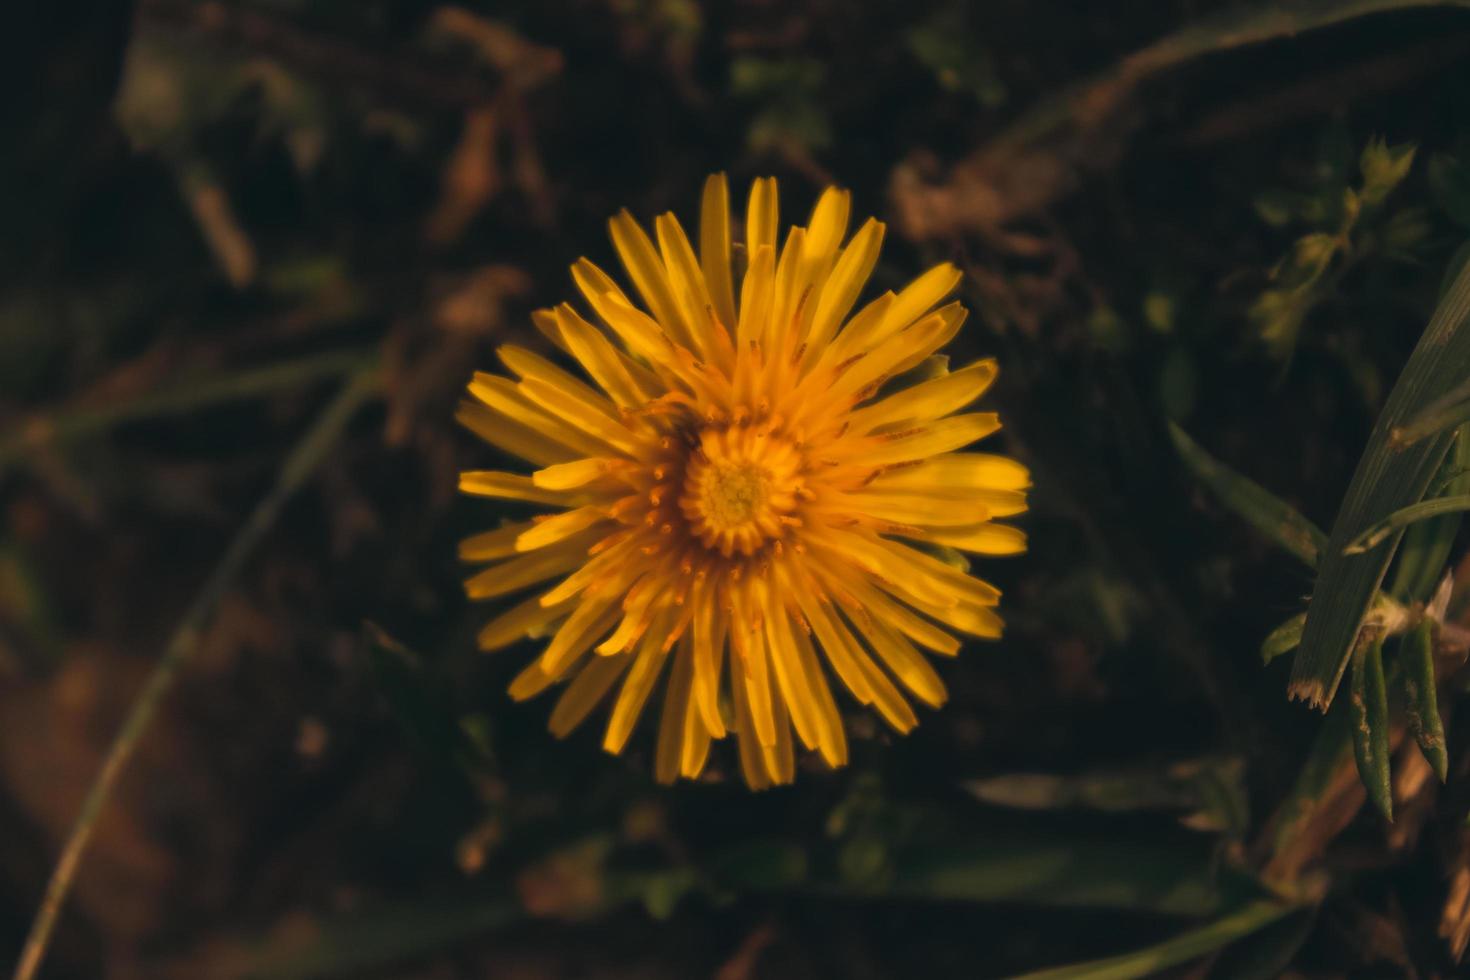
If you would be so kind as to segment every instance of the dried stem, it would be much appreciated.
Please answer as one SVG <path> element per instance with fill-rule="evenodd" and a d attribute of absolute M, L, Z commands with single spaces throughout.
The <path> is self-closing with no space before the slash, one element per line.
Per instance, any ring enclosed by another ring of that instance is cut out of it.
<path fill-rule="evenodd" d="M 37 972 L 99 816 L 180 669 L 197 649 L 201 635 L 220 601 L 289 498 L 300 488 L 338 439 L 357 409 L 378 389 L 378 378 L 375 366 L 359 370 L 323 412 L 287 458 L 271 491 L 261 500 L 232 541 L 186 613 L 115 738 L 100 771 L 90 789 L 51 876 L 14 975 L 14 980 L 31 980 Z"/>

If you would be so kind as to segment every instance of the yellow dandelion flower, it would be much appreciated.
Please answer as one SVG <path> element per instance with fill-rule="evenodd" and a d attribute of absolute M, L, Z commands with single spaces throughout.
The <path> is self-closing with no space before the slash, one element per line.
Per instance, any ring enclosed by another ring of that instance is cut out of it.
<path fill-rule="evenodd" d="M 776 181 L 757 179 L 749 197 L 743 251 L 732 244 L 727 184 L 718 174 L 704 186 L 697 254 L 672 212 L 654 221 L 656 245 L 625 210 L 610 221 L 611 239 L 644 306 L 636 305 L 613 279 L 584 257 L 572 266 L 572 276 L 601 327 L 567 304 L 535 313 L 536 326 L 590 378 L 590 382 L 519 346 L 503 346 L 498 355 L 514 377 L 477 373 L 458 418 L 486 441 L 539 467 L 529 475 L 489 470 L 462 473 L 464 493 L 547 505 L 558 512 L 470 537 L 460 546 L 463 560 L 490 564 L 465 583 L 472 600 L 533 591 L 482 629 L 480 647 L 498 649 L 525 637 L 550 637 L 544 651 L 509 687 L 519 701 L 568 680 L 550 716 L 550 731 L 564 737 L 616 688 L 603 746 L 618 754 L 661 681 L 663 703 L 654 770 L 662 782 L 701 774 L 713 740 L 735 733 L 744 779 L 755 789 L 793 779 L 795 740 L 836 768 L 849 754 L 831 676 L 900 733 L 918 721 L 905 693 L 932 707 L 944 703 L 946 688 L 923 652 L 954 656 L 961 635 L 1000 637 L 999 590 L 931 554 L 935 545 L 988 555 L 1015 554 L 1026 547 L 1021 531 L 992 521 L 1025 511 L 1029 472 L 1011 458 L 959 451 L 1000 428 L 996 414 L 962 411 L 984 393 L 997 372 L 990 359 L 895 390 L 891 382 L 920 365 L 956 335 L 967 313 L 957 301 L 940 306 L 961 275 L 947 263 L 850 314 L 877 259 L 885 226 L 870 219 L 844 244 L 851 196 L 834 188 L 822 194 L 806 227 L 792 227 L 779 248 Z"/>

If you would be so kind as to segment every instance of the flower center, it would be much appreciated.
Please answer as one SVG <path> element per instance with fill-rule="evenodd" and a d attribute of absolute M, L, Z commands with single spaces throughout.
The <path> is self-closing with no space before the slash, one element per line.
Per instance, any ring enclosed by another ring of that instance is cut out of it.
<path fill-rule="evenodd" d="M 803 486 L 800 453 L 793 444 L 762 429 L 743 426 L 705 429 L 700 438 L 699 448 L 689 462 L 679 504 L 695 535 L 709 548 L 718 550 L 727 558 L 737 552 L 748 556 L 784 533 L 785 525 L 796 522 L 791 515 Z"/>

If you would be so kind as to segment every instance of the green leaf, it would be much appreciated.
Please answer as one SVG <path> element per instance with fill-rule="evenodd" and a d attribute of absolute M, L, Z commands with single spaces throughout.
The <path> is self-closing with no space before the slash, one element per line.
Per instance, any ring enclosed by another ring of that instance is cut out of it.
<path fill-rule="evenodd" d="M 1248 311 L 1248 317 L 1257 328 L 1262 340 L 1274 356 L 1282 359 L 1294 348 L 1299 331 L 1311 304 L 1310 292 L 1304 290 L 1271 288 L 1262 292 Z"/>
<path fill-rule="evenodd" d="M 1344 548 L 1344 555 L 1362 554 L 1376 547 L 1395 532 L 1414 523 L 1447 514 L 1461 513 L 1470 509 L 1470 496 L 1452 496 L 1429 499 L 1398 510 L 1365 530 Z"/>
<path fill-rule="evenodd" d="M 1312 934 L 1317 923 L 1315 909 L 1307 908 L 1292 914 L 1240 940 L 1222 952 L 1208 974 L 1209 980 L 1279 980 L 1287 971 L 1296 954 Z"/>
<path fill-rule="evenodd" d="M 1122 955 L 1017 975 L 1010 980 L 1124 980 L 1152 976 L 1169 967 L 1191 960 L 1220 948 L 1233 941 L 1252 934 L 1289 914 L 1296 907 L 1273 901 L 1258 901 L 1201 928 L 1188 931 L 1162 943 Z"/>
<path fill-rule="evenodd" d="M 1444 731 L 1437 704 L 1437 684 L 1434 662 L 1433 621 L 1426 617 L 1404 636 L 1400 649 L 1408 725 L 1422 753 L 1442 782 L 1447 779 L 1448 760 Z"/>
<path fill-rule="evenodd" d="M 1296 649 L 1300 642 L 1307 614 L 1303 612 L 1285 621 L 1271 632 L 1262 643 L 1261 652 L 1263 663 L 1269 664 L 1277 657 Z"/>
<path fill-rule="evenodd" d="M 1391 443 L 1391 433 L 1462 381 L 1470 369 L 1470 330 L 1463 329 L 1470 314 L 1470 267 L 1465 267 L 1441 301 L 1380 414 L 1333 527 L 1329 546 L 1323 553 L 1302 639 L 1293 667 L 1288 693 L 1323 708 L 1332 700 L 1368 608 L 1380 586 L 1401 534 L 1391 534 L 1386 546 L 1360 555 L 1347 555 L 1342 552 L 1362 531 L 1392 512 L 1422 500 L 1453 436 L 1444 433 L 1397 450 Z"/>
<path fill-rule="evenodd" d="M 1412 445 L 1429 436 L 1436 435 L 1470 420 L 1470 380 L 1469 378 L 1419 411 L 1408 421 L 1390 432 L 1390 444 L 1392 448 L 1401 449 Z"/>
<path fill-rule="evenodd" d="M 1181 429 L 1171 422 L 1168 427 L 1174 444 L 1190 470 L 1216 494 L 1222 502 L 1266 536 L 1309 566 L 1315 568 L 1327 538 L 1322 531 L 1294 509 L 1249 479 L 1236 473 L 1204 451 Z"/>
<path fill-rule="evenodd" d="M 1388 821 L 1392 821 L 1392 802 L 1389 757 L 1389 724 L 1385 681 L 1383 671 L 1381 637 L 1359 644 L 1352 657 L 1351 696 L 1350 706 L 1354 754 L 1359 774 L 1372 802 Z"/>
<path fill-rule="evenodd" d="M 1329 262 L 1341 243 L 1341 239 L 1336 235 L 1325 232 L 1315 232 L 1301 237 L 1294 243 L 1290 263 L 1296 272 L 1289 271 L 1284 276 L 1287 282 L 1293 282 L 1299 277 L 1303 278 L 1318 271 Z"/>
<path fill-rule="evenodd" d="M 995 805 L 1032 810 L 1083 808 L 1106 812 L 1128 812 L 1153 809 L 1190 811 L 1184 820 L 1195 829 L 1232 829 L 1241 823 L 1237 816 L 1244 810 L 1243 762 L 1238 759 L 1204 759 L 1181 762 L 1162 768 L 1087 772 L 1079 774 L 1017 773 L 966 782 L 965 789 L 984 802 Z"/>
<path fill-rule="evenodd" d="M 1075 834 L 1044 834 L 996 829 L 974 839 L 901 848 L 887 856 L 891 870 L 883 887 L 871 894 L 929 899 L 1019 903 L 1039 906 L 1128 909 L 1182 915 L 1208 915 L 1220 908 L 1223 884 L 1218 878 L 1212 848 L 1204 842 L 1171 843 L 1139 838 L 1081 837 Z"/>
<path fill-rule="evenodd" d="M 1389 592 L 1400 603 L 1428 602 L 1441 577 L 1462 522 L 1461 514 L 1447 514 L 1439 517 L 1413 524 L 1405 535 Z M 1440 485 L 1431 492 L 1453 495 L 1470 494 L 1470 424 L 1460 428 L 1441 472 Z"/>
<path fill-rule="evenodd" d="M 1381 203 L 1407 175 L 1412 165 L 1417 146 L 1410 144 L 1402 144 L 1392 147 L 1387 146 L 1382 138 L 1368 141 L 1358 161 L 1363 180 L 1360 195 L 1363 205 L 1372 206 Z"/>

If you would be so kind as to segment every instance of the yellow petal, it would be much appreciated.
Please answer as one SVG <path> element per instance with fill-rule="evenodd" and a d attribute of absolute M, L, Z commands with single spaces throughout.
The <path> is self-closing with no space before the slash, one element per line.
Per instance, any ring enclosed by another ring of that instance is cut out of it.
<path fill-rule="evenodd" d="M 694 779 L 700 776 L 707 760 L 711 739 L 710 734 L 703 723 L 699 709 L 694 699 L 686 699 L 684 723 L 684 733 L 680 764 L 680 772 L 685 778 Z"/>
<path fill-rule="evenodd" d="M 604 749 L 613 754 L 620 754 L 625 745 L 668 656 L 668 651 L 663 645 L 659 631 L 651 629 L 640 645 L 631 669 L 624 680 L 607 727 L 603 743 Z"/>
<path fill-rule="evenodd" d="M 563 491 L 579 489 L 597 481 L 619 468 L 627 461 L 609 457 L 594 457 L 555 465 L 535 471 L 531 478 L 534 485 L 544 490 Z"/>
<path fill-rule="evenodd" d="M 562 541 L 608 519 L 602 507 L 585 506 L 559 514 L 542 516 L 536 519 L 530 528 L 522 532 L 515 541 L 515 550 L 522 552 L 533 551 Z"/>
<path fill-rule="evenodd" d="M 937 420 L 916 428 L 873 438 L 872 447 L 862 454 L 864 464 L 879 466 L 924 458 L 964 447 L 993 433 L 1000 428 L 999 416 L 994 413 L 971 413 Z"/>
<path fill-rule="evenodd" d="M 655 756 L 655 778 L 661 783 L 670 784 L 677 778 L 680 772 L 687 729 L 686 722 L 689 712 L 693 667 L 693 650 L 687 642 L 681 642 L 673 653 L 673 664 L 670 679 L 666 691 Z"/>
<path fill-rule="evenodd" d="M 549 729 L 557 738 L 563 738 L 570 734 L 605 696 L 632 660 L 631 656 L 594 657 L 577 675 L 558 700 L 549 720 Z"/>
<path fill-rule="evenodd" d="M 673 213 L 667 213 L 656 218 L 655 229 L 672 293 L 682 312 L 684 323 L 688 326 L 693 345 L 692 349 L 706 358 L 712 358 L 717 347 L 713 333 L 716 326 L 711 317 L 712 303 L 704 276 L 682 227 Z"/>
<path fill-rule="evenodd" d="M 476 402 L 462 401 L 456 410 L 456 420 L 486 442 L 506 452 L 541 466 L 557 463 L 576 457 L 575 453 L 565 447 L 549 441 L 532 429 L 509 420 Z"/>
<path fill-rule="evenodd" d="M 737 345 L 742 351 L 752 342 L 760 340 L 763 335 L 773 293 L 775 262 L 775 252 L 771 246 L 762 246 L 755 250 L 743 281 L 737 331 Z"/>
<path fill-rule="evenodd" d="M 962 277 L 960 270 L 948 263 L 942 263 L 926 272 L 899 292 L 895 301 L 881 325 L 866 341 L 871 344 L 877 344 L 904 329 L 924 315 L 952 292 Z"/>
<path fill-rule="evenodd" d="M 983 506 L 960 495 L 958 500 L 914 495 L 886 494 L 864 491 L 840 497 L 840 503 L 833 506 L 832 513 L 846 511 L 867 516 L 882 521 L 927 528 L 940 527 L 969 526 L 991 517 Z"/>
<path fill-rule="evenodd" d="M 758 740 L 763 745 L 774 745 L 776 738 L 767 655 L 764 635 L 759 626 L 744 589 L 733 590 L 734 606 L 730 628 L 732 684 L 744 684 Z"/>
<path fill-rule="evenodd" d="M 757 178 L 753 183 L 748 205 L 745 235 L 745 242 L 748 253 L 753 256 L 763 247 L 768 247 L 775 251 L 777 241 L 778 205 L 776 180 L 772 178 Z"/>
<path fill-rule="evenodd" d="M 705 184 L 702 202 L 700 228 L 700 255 L 701 265 L 716 315 L 728 331 L 733 332 L 736 324 L 731 259 L 731 239 L 728 186 L 724 173 L 709 176 Z"/>
<path fill-rule="evenodd" d="M 992 384 L 997 372 L 995 359 L 986 359 L 954 372 L 910 387 L 852 413 L 850 431 L 857 433 L 866 433 L 883 426 L 889 426 L 942 417 L 965 407 L 980 397 Z"/>
<path fill-rule="evenodd" d="M 562 304 L 555 309 L 554 315 L 569 351 L 603 390 L 607 392 L 617 404 L 625 408 L 641 406 L 651 399 L 652 394 L 658 387 L 656 380 L 649 372 L 630 361 L 608 341 L 603 332 L 577 315 L 568 304 Z"/>
<path fill-rule="evenodd" d="M 606 397 L 539 355 L 514 345 L 503 345 L 497 349 L 497 354 L 509 369 L 523 379 L 533 378 L 562 390 L 613 419 L 619 415 L 616 405 Z"/>
<path fill-rule="evenodd" d="M 805 235 L 805 228 L 794 227 L 789 230 L 785 245 L 780 252 L 775 269 L 771 309 L 760 340 L 773 350 L 779 350 L 781 342 L 789 342 L 793 349 L 799 335 L 794 329 L 793 317 L 798 313 L 798 305 L 806 298 L 801 293 L 804 283 L 801 277 Z"/>
<path fill-rule="evenodd" d="M 854 357 L 850 368 L 842 373 L 832 387 L 834 395 L 856 394 L 863 398 L 871 397 L 880 383 L 915 366 L 951 340 L 963 324 L 968 313 L 958 304 L 951 304 L 920 321 L 883 344 Z"/>
<path fill-rule="evenodd" d="M 934 456 L 914 465 L 895 468 L 881 473 L 873 483 L 888 488 L 925 487 L 939 485 L 978 489 L 1019 491 L 1031 488 L 1030 473 L 1024 465 L 1010 458 L 991 454 L 966 453 Z"/>
<path fill-rule="evenodd" d="M 695 676 L 695 696 L 705 726 L 714 737 L 721 738 L 727 733 L 720 714 L 718 697 L 726 639 L 725 625 L 727 621 L 721 610 L 717 609 L 714 596 L 705 589 L 699 587 L 691 601 L 696 602 L 692 627 L 696 669 Z"/>
<path fill-rule="evenodd" d="M 900 542 L 884 538 L 874 538 L 876 546 L 889 554 L 895 562 L 906 564 L 910 568 L 909 578 L 923 577 L 931 580 L 944 590 L 952 593 L 964 601 L 972 601 L 982 605 L 996 605 L 1001 597 L 1001 592 L 991 584 L 971 576 L 949 564 Z"/>
<path fill-rule="evenodd" d="M 829 767 L 836 768 L 847 763 L 847 745 L 842 721 L 826 677 L 823 673 L 810 637 L 801 629 L 792 631 L 808 687 L 815 696 L 815 715 L 818 726 L 819 751 Z"/>
<path fill-rule="evenodd" d="M 554 635 L 540 659 L 543 671 L 554 678 L 559 676 L 611 629 L 620 612 L 616 605 L 616 596 L 589 596 L 576 606 Z"/>
<path fill-rule="evenodd" d="M 830 620 L 835 641 L 851 664 L 862 676 L 867 689 L 871 692 L 873 705 L 889 725 L 901 733 L 908 733 L 917 723 L 917 719 L 907 701 L 852 635 L 847 625 L 834 610 Z"/>
<path fill-rule="evenodd" d="M 848 314 L 869 277 L 880 252 L 885 226 L 873 218 L 862 226 L 842 253 L 823 288 L 815 309 L 807 339 L 808 347 L 807 362 L 812 363 L 827 346 L 844 317 Z"/>
<path fill-rule="evenodd" d="M 903 637 L 874 620 L 857 621 L 873 649 L 892 673 L 908 690 L 931 707 L 940 707 L 948 697 L 942 680 L 929 662 Z"/>
<path fill-rule="evenodd" d="M 820 743 L 816 699 L 809 687 L 793 634 L 791 622 L 785 609 L 774 603 L 775 608 L 768 608 L 765 619 L 767 643 L 780 697 L 788 706 L 792 722 L 804 745 L 809 749 L 815 749 Z"/>
<path fill-rule="evenodd" d="M 464 586 L 470 599 L 486 599 L 508 594 L 557 576 L 581 564 L 585 559 L 585 549 L 595 538 L 585 532 L 580 536 L 571 538 L 553 547 L 522 555 L 486 569 L 466 581 Z"/>
<path fill-rule="evenodd" d="M 1020 529 L 1004 525 L 986 522 L 972 527 L 936 530 L 926 534 L 926 538 L 940 544 L 977 553 L 999 556 L 1021 554 L 1027 549 L 1027 539 L 1025 533 Z"/>
<path fill-rule="evenodd" d="M 787 784 L 793 780 L 795 771 L 793 744 L 790 722 L 785 704 L 778 699 L 773 703 L 774 721 L 776 740 L 769 745 L 763 743 L 760 747 L 762 760 L 767 773 L 773 783 L 778 785 Z"/>
<path fill-rule="evenodd" d="M 751 714 L 745 684 L 732 681 L 731 695 L 735 710 L 735 729 L 742 774 L 748 787 L 756 791 L 768 788 L 771 784 Z"/>
<path fill-rule="evenodd" d="M 849 191 L 830 186 L 822 194 L 815 205 L 808 225 L 809 233 L 805 245 L 805 251 L 809 260 L 820 261 L 835 253 L 845 234 L 850 214 L 851 196 Z"/>
<path fill-rule="evenodd" d="M 635 456 L 648 447 L 620 421 L 612 419 L 594 406 L 579 399 L 570 391 L 529 377 L 517 386 L 527 399 L 564 425 L 575 426 L 584 441 L 594 440 L 605 448 L 602 454 L 594 450 L 586 455 L 603 455 L 607 447 Z"/>
<path fill-rule="evenodd" d="M 548 606 L 541 604 L 539 596 L 532 596 L 488 622 L 478 634 L 478 647 L 487 652 L 503 648 L 538 632 L 558 618 L 565 615 L 568 608 L 566 604 Z"/>
<path fill-rule="evenodd" d="M 821 566 L 818 573 L 833 584 L 834 590 L 850 593 L 855 601 L 869 615 L 885 623 L 932 651 L 948 656 L 957 656 L 961 645 L 959 640 L 913 613 L 906 607 L 871 585 L 865 576 L 852 569 L 845 569 L 840 566 Z"/>
<path fill-rule="evenodd" d="M 576 495 L 563 491 L 538 487 L 531 478 L 520 474 L 496 471 L 465 471 L 460 474 L 459 485 L 460 492 L 471 495 L 518 500 L 557 506 L 573 506 L 579 499 Z"/>
<path fill-rule="evenodd" d="M 674 296 L 664 264 L 647 235 L 626 209 L 609 221 L 609 228 L 614 245 L 625 268 L 654 317 L 672 338 L 687 347 L 692 346 L 691 335 Z"/>
<path fill-rule="evenodd" d="M 590 437 L 561 418 L 532 403 L 522 389 L 509 379 L 478 371 L 469 386 L 470 393 L 493 412 L 570 450 L 577 456 L 593 456 L 602 454 L 606 448 L 603 443 Z M 563 459 L 552 460 L 559 463 Z"/>
<path fill-rule="evenodd" d="M 460 561 L 468 562 L 482 562 L 511 556 L 516 553 L 516 539 L 524 532 L 534 526 L 533 522 L 526 521 L 505 524 L 493 530 L 474 535 L 461 541 L 458 549 Z"/>
<path fill-rule="evenodd" d="M 861 704 L 872 704 L 875 696 L 864 673 L 851 657 L 848 646 L 839 636 L 837 625 L 827 606 L 807 589 L 797 588 L 794 593 L 803 614 L 815 633 L 823 653 L 837 675 Z"/>
<path fill-rule="evenodd" d="M 533 323 L 542 334 L 550 340 L 552 344 L 567 353 L 572 353 L 561 328 L 552 309 L 540 309 L 531 311 L 531 318 Z"/>

